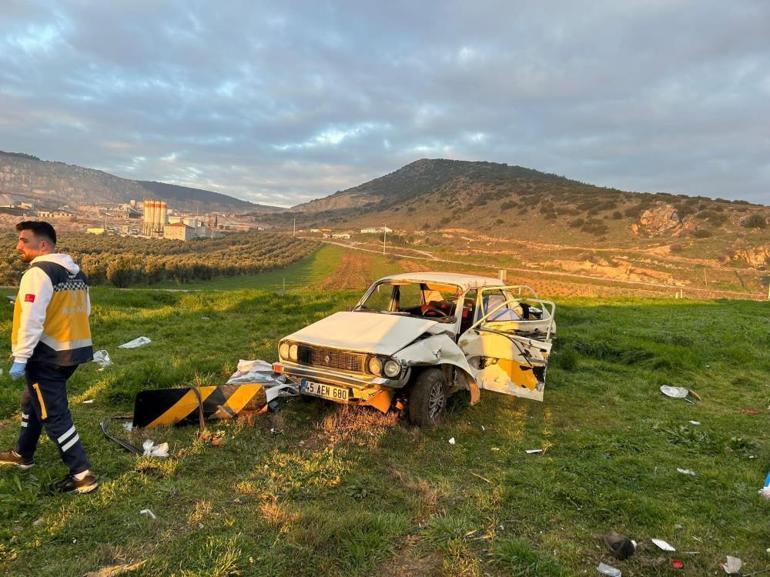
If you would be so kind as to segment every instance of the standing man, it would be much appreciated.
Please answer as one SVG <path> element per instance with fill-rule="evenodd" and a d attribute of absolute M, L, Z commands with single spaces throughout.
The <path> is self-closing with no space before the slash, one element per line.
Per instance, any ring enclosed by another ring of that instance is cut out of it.
<path fill-rule="evenodd" d="M 92 344 L 89 324 L 90 302 L 86 278 L 69 255 L 56 252 L 56 232 L 48 222 L 24 221 L 15 225 L 19 234 L 17 248 L 23 261 L 30 265 L 22 276 L 14 308 L 12 335 L 12 364 L 10 374 L 14 381 L 26 377 L 26 384 L 21 403 L 21 429 L 16 449 L 0 453 L 0 464 L 13 465 L 25 470 L 34 465 L 33 457 L 43 427 L 58 449 L 62 459 L 69 469 L 69 474 L 55 486 L 62 492 L 88 493 L 99 487 L 96 477 L 90 470 L 90 464 L 73 422 L 67 401 L 66 382 L 80 364 L 93 360 Z"/>

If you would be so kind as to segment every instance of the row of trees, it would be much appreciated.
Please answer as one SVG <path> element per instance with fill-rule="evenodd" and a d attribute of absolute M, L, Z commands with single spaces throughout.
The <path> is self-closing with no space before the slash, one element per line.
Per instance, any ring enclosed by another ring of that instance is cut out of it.
<path fill-rule="evenodd" d="M 59 249 L 73 256 L 88 277 L 91 284 L 111 284 L 118 287 L 172 281 L 180 284 L 193 281 L 211 279 L 216 277 L 252 274 L 271 269 L 284 267 L 308 255 L 314 249 L 314 243 L 282 234 L 269 232 L 232 233 L 224 238 L 197 240 L 188 242 L 124 237 L 83 235 L 72 235 L 60 244 Z M 14 250 L 16 236 L 8 236 L 6 256 L 0 262 L 0 284 L 15 285 L 25 267 Z"/>

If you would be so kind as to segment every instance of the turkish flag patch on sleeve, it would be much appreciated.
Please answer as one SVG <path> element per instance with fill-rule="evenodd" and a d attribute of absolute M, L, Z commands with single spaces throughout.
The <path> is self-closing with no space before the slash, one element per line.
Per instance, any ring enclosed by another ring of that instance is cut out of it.
<path fill-rule="evenodd" d="M 25 302 L 29 302 L 34 303 L 35 301 L 35 294 L 27 293 L 24 300 Z"/>

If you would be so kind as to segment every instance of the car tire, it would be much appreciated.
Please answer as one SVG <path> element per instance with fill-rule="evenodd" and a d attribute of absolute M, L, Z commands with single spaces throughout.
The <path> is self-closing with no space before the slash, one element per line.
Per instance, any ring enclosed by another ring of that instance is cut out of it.
<path fill-rule="evenodd" d="M 447 405 L 447 390 L 446 381 L 443 371 L 439 368 L 429 368 L 422 371 L 417 375 L 409 393 L 408 402 L 408 419 L 411 424 L 422 427 L 430 427 L 439 423 L 443 416 Z"/>

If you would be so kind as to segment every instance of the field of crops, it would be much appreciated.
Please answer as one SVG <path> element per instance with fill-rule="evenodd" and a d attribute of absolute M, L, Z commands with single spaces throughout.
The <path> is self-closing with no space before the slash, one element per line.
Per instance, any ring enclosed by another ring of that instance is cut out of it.
<path fill-rule="evenodd" d="M 136 564 L 130 575 L 287 575 L 485 575 L 562 576 L 594 573 L 600 560 L 619 567 L 625 576 L 718 575 L 726 554 L 743 558 L 745 573 L 768 567 L 770 505 L 757 495 L 770 464 L 766 427 L 770 400 L 770 326 L 765 303 L 713 301 L 558 299 L 559 333 L 544 404 L 483 393 L 481 403 L 471 408 L 460 398 L 441 427 L 431 430 L 411 429 L 396 413 L 382 416 L 370 409 L 348 410 L 318 402 L 288 401 L 279 413 L 218 425 L 226 442 L 216 449 L 198 441 L 195 427 L 147 431 L 138 435 L 170 443 L 169 459 L 135 458 L 102 437 L 97 424 L 103 417 L 130 413 L 136 391 L 191 383 L 223 383 L 240 358 L 275 360 L 278 338 L 331 312 L 349 307 L 359 296 L 358 290 L 260 290 L 173 292 L 100 288 L 93 289 L 95 346 L 109 350 L 115 364 L 103 371 L 85 365 L 72 378 L 70 396 L 76 423 L 103 482 L 97 493 L 76 498 L 49 494 L 47 485 L 65 473 L 52 443 L 44 440 L 32 471 L 0 470 L 0 574 L 36 576 L 78 575 L 117 565 Z M 11 447 L 17 434 L 19 385 L 2 376 L 0 391 L 0 447 Z M 597 539 L 612 529 L 640 541 L 638 552 L 626 562 L 612 560 Z M 300 263 L 307 282 L 324 282 L 312 270 L 341 270 L 345 254 L 329 249 L 314 266 Z M 695 389 L 703 400 L 694 404 L 664 397 L 658 390 L 663 383 Z M 117 345 L 144 334 L 154 342 L 137 350 L 119 350 Z M 664 553 L 650 543 L 654 536 L 675 545 L 677 553 Z M 10 330 L 10 308 L 0 318 L 4 335 Z M 671 559 L 681 559 L 684 570 L 672 569 Z M 525 453 L 532 448 L 544 449 L 540 456 Z"/>

